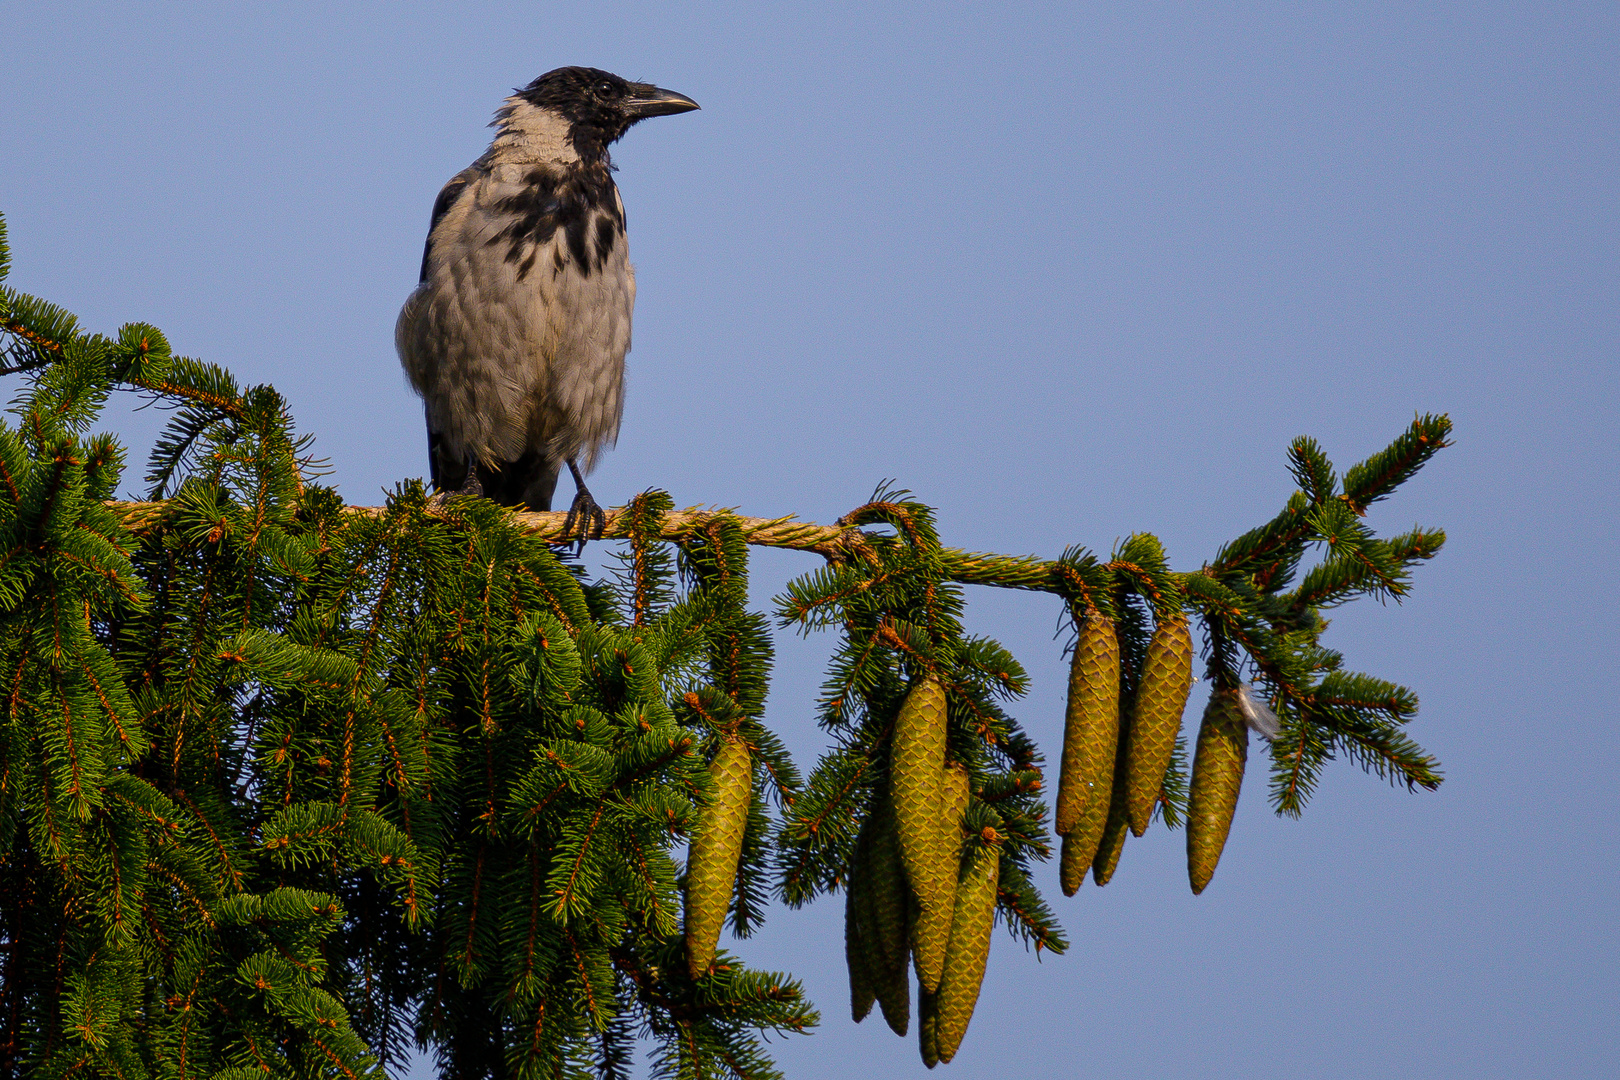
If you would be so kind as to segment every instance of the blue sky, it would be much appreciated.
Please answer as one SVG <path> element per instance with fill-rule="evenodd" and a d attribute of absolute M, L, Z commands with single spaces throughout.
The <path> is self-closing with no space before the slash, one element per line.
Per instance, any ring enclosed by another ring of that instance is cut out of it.
<path fill-rule="evenodd" d="M 1214 884 L 1190 896 L 1178 833 L 1131 841 L 1113 884 L 1062 899 L 1053 866 L 1042 877 L 1075 948 L 1039 961 L 1002 936 L 955 1074 L 1369 1078 L 1599 1076 L 1617 1057 L 1616 551 L 1620 435 L 1619 8 L 1605 4 L 818 5 L 793 11 L 722 4 L 92 4 L 11 0 L 3 13 L 1 198 L 16 258 L 10 283 L 68 307 L 99 331 L 136 319 L 162 326 L 177 349 L 281 388 L 355 503 L 426 469 L 421 417 L 392 353 L 392 320 L 414 280 L 435 191 L 486 146 L 488 117 L 509 89 L 563 63 L 596 65 L 690 94 L 704 111 L 641 124 L 616 149 L 640 290 L 623 436 L 590 485 L 609 504 L 656 485 L 678 500 L 831 521 L 892 476 L 937 508 L 950 544 L 1042 556 L 1152 530 L 1184 570 L 1275 511 L 1290 491 L 1282 450 L 1295 434 L 1315 435 L 1342 468 L 1382 446 L 1419 412 L 1450 412 L 1457 443 L 1371 518 L 1382 531 L 1440 525 L 1451 538 L 1404 604 L 1341 609 L 1327 638 L 1355 668 L 1412 685 L 1424 704 L 1410 731 L 1445 764 L 1441 791 L 1410 796 L 1339 762 L 1301 821 L 1276 819 L 1253 777 Z M 799 974 L 826 1018 L 816 1034 L 775 1044 L 790 1078 L 922 1075 L 914 1041 L 848 1022 L 837 901 L 774 917 L 740 952 L 751 964 Z M 1058 746 L 1064 676 L 1051 598 L 973 590 L 970 625 L 1012 647 L 1035 679 L 1017 714 L 1051 753 Z M 808 768 L 822 742 L 810 709 L 829 642 L 782 637 L 768 718 Z M 756 556 L 758 601 L 813 565 L 800 555 Z M 142 457 L 157 418 L 120 409 L 108 420 Z"/>

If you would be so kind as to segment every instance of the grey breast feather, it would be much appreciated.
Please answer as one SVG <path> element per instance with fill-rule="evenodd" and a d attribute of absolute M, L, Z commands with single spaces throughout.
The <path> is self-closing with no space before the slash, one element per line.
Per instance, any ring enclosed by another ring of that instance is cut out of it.
<path fill-rule="evenodd" d="M 424 256 L 423 279 L 403 309 L 396 327 L 396 344 L 411 383 L 424 398 L 430 425 L 456 454 L 472 454 L 486 464 L 514 461 L 533 448 L 555 463 L 574 457 L 587 473 L 598 454 L 615 440 L 622 414 L 624 357 L 629 349 L 635 284 L 622 232 L 616 227 L 605 251 L 594 219 L 584 234 L 594 242 L 582 263 L 560 228 L 539 239 L 513 240 L 514 206 L 526 193 L 533 165 L 492 163 L 485 157 L 446 184 Z M 622 222 L 616 189 L 612 194 Z"/>

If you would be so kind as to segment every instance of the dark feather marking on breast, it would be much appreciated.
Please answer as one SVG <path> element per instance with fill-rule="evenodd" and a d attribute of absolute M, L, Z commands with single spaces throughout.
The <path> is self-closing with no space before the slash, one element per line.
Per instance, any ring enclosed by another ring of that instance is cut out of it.
<path fill-rule="evenodd" d="M 489 239 L 489 245 L 506 244 L 505 261 L 519 265 L 518 276 L 520 281 L 532 270 L 538 247 L 551 242 L 560 228 L 578 272 L 587 277 L 594 270 L 588 244 L 591 221 L 603 217 L 623 223 L 609 169 L 597 162 L 580 162 L 559 173 L 537 166 L 524 176 L 525 188 L 494 203 L 493 210 L 512 219 L 510 224 Z M 559 250 L 557 269 L 563 268 Z"/>
<path fill-rule="evenodd" d="M 516 276 L 517 281 L 522 282 L 533 268 L 538 251 L 538 247 L 530 246 L 527 254 L 518 268 Z"/>
<path fill-rule="evenodd" d="M 609 215 L 604 214 L 596 218 L 596 259 L 599 267 L 605 264 L 607 257 L 613 250 L 618 234 L 618 227 Z"/>
<path fill-rule="evenodd" d="M 586 241 L 589 219 L 583 215 L 568 221 L 566 229 L 566 237 L 571 255 L 581 274 L 588 277 L 592 268 Z"/>
<path fill-rule="evenodd" d="M 493 208 L 496 213 L 511 219 L 509 224 L 489 239 L 489 245 L 507 244 L 506 262 L 520 262 L 533 246 L 550 240 L 564 211 L 563 183 L 561 178 L 545 169 L 534 168 L 525 177 L 525 186 L 517 192 L 497 201 Z"/>

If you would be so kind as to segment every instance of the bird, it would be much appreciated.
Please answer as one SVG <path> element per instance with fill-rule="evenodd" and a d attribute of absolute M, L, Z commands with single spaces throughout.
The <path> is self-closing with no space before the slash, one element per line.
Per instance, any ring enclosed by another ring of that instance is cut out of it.
<path fill-rule="evenodd" d="M 580 542 L 601 536 L 607 520 L 584 483 L 602 451 L 615 443 L 623 414 L 625 357 L 630 348 L 636 277 L 628 256 L 624 206 L 613 177 L 609 147 L 642 119 L 697 110 L 698 103 L 682 94 L 594 68 L 573 66 L 554 69 L 513 92 L 496 111 L 490 148 L 446 183 L 434 202 L 417 286 L 406 300 L 396 323 L 395 344 L 408 381 L 425 404 L 431 483 L 441 498 L 450 493 L 483 495 L 509 507 L 549 510 L 562 465 L 569 468 L 577 491 L 563 529 L 566 538 L 578 524 Z"/>

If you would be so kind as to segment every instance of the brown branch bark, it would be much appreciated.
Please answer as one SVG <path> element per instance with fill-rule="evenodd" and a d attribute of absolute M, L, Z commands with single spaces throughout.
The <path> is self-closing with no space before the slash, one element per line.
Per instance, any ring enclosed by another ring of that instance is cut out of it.
<path fill-rule="evenodd" d="M 658 538 L 669 541 L 682 541 L 722 516 L 738 521 L 747 544 L 815 553 L 835 563 L 874 559 L 868 535 L 855 525 L 824 525 L 788 517 L 772 518 L 749 517 L 724 511 L 691 509 L 667 513 L 662 519 Z M 946 548 L 941 551 L 949 579 L 962 583 L 1050 592 L 1067 597 L 1072 590 L 1060 563 L 1031 556 L 1007 556 Z M 107 505 L 130 531 L 140 533 L 160 528 L 169 503 L 109 501 Z M 513 511 L 512 518 L 526 531 L 552 544 L 565 545 L 576 541 L 561 535 L 566 513 Z M 630 536 L 628 516 L 623 508 L 608 509 L 603 539 L 624 539 Z M 349 506 L 347 513 L 368 516 L 382 515 L 384 508 Z"/>

